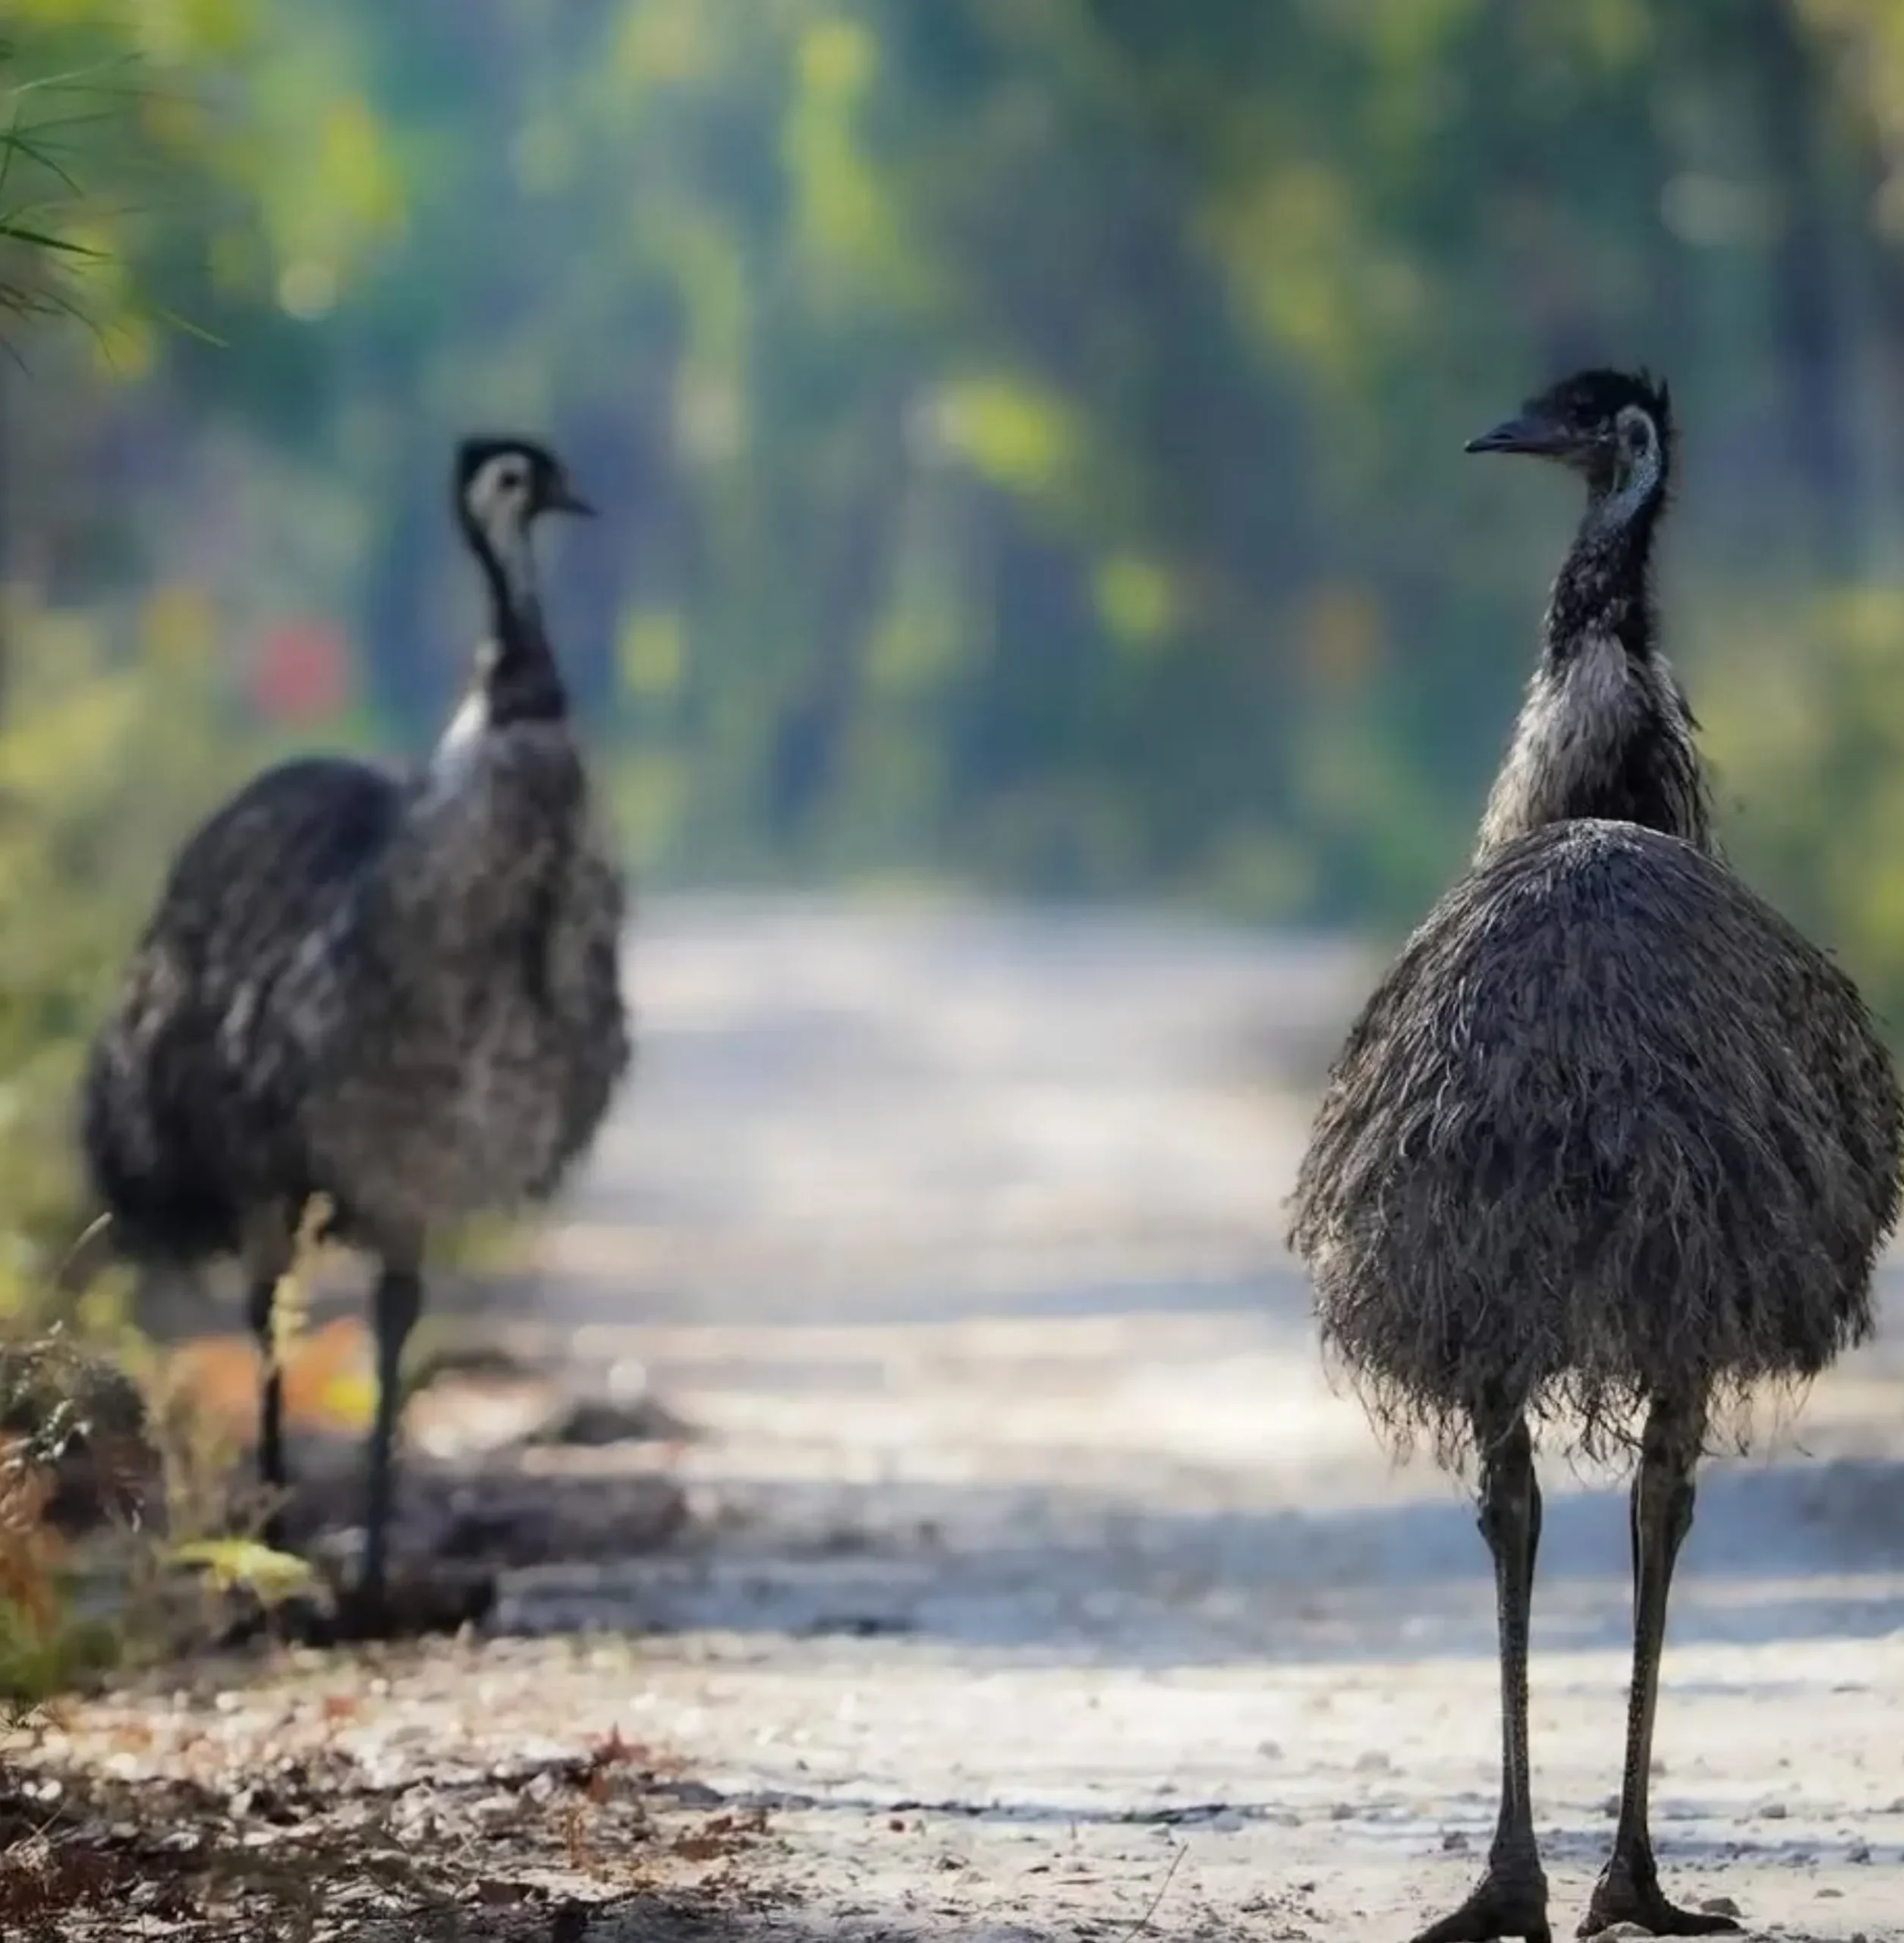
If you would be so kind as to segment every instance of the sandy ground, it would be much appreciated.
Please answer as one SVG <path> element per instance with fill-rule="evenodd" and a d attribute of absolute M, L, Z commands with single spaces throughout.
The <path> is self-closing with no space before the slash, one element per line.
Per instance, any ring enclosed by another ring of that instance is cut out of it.
<path fill-rule="evenodd" d="M 697 1513 L 689 1534 L 659 1554 L 562 1560 L 509 1576 L 489 1642 L 230 1668 L 162 1700 L 148 1694 L 78 1710 L 37 1758 L 141 1781 L 162 1744 L 215 1748 L 237 1781 L 315 1720 L 383 1801 L 415 1797 L 423 1838 L 477 1840 L 425 1782 L 628 1744 L 678 1756 L 648 1797 L 691 1833 L 637 1849 L 608 1806 L 543 1873 L 548 1907 L 465 1907 L 456 1929 L 316 1923 L 309 1935 L 541 1936 L 606 1943 L 694 1935 L 830 1938 L 1404 1938 L 1465 1892 L 1491 1828 L 1496 1742 L 1491 1588 L 1466 1499 L 1424 1462 L 1396 1470 L 1317 1369 L 1300 1283 L 1278 1239 L 1317 1053 L 1356 999 L 1363 970 L 1337 949 L 1148 924 L 974 914 L 899 918 L 816 906 L 677 903 L 647 913 L 635 972 L 644 1051 L 637 1085 L 543 1258 L 543 1306 L 497 1318 L 521 1348 L 600 1368 L 634 1359 L 706 1435 L 673 1461 Z M 1836 1375 L 1754 1460 L 1712 1469 L 1677 1589 L 1659 1729 L 1655 1830 L 1668 1888 L 1683 1901 L 1731 1897 L 1755 1934 L 1904 1939 L 1904 1389 L 1883 1346 Z M 1533 1707 L 1537 1806 L 1559 1934 L 1571 1934 L 1609 1837 L 1622 1727 L 1627 1603 L 1623 1504 L 1612 1488 L 1553 1463 L 1537 1599 Z"/>

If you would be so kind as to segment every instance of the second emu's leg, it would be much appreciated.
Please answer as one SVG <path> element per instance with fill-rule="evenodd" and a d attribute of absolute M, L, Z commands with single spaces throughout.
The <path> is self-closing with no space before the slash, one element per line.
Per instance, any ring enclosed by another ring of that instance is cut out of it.
<path fill-rule="evenodd" d="M 1528 1943 L 1550 1943 L 1546 1879 L 1539 1859 L 1532 1819 L 1528 1730 L 1529 1626 L 1532 1589 L 1541 1519 L 1541 1504 L 1529 1431 L 1524 1416 L 1477 1419 L 1476 1431 L 1483 1462 L 1479 1526 L 1493 1557 L 1496 1577 L 1502 1701 L 1503 1769 L 1498 1823 L 1483 1880 L 1462 1906 L 1422 1932 L 1415 1943 L 1490 1943 L 1500 1938 L 1523 1938 Z"/>
<path fill-rule="evenodd" d="M 1635 1923 L 1657 1936 L 1704 1935 L 1736 1931 L 1742 1926 L 1728 1916 L 1685 1910 L 1667 1902 L 1660 1886 L 1648 1825 L 1648 1789 L 1660 1665 L 1671 1581 L 1678 1553 L 1694 1519 L 1695 1476 L 1706 1419 L 1704 1400 L 1661 1397 L 1651 1405 L 1629 1503 L 1634 1589 L 1634 1655 L 1620 1806 L 1613 1851 L 1596 1886 L 1578 1934 L 1591 1935 L 1617 1923 Z"/>
<path fill-rule="evenodd" d="M 400 1368 L 403 1351 L 421 1307 L 420 1248 L 385 1254 L 373 1302 L 378 1393 L 370 1447 L 366 1519 L 366 1545 L 360 1597 L 367 1610 L 373 1613 L 384 1601 L 387 1576 L 388 1536 L 393 1495 L 394 1444 L 400 1400 Z"/>
<path fill-rule="evenodd" d="M 260 1359 L 260 1395 L 257 1457 L 258 1475 L 270 1503 L 260 1533 L 265 1544 L 281 1549 L 285 1542 L 284 1501 L 289 1484 L 283 1450 L 283 1378 L 274 1332 L 275 1299 L 279 1280 L 290 1266 L 291 1251 L 279 1225 L 260 1223 L 247 1238 L 242 1256 L 247 1292 L 247 1318 Z"/>

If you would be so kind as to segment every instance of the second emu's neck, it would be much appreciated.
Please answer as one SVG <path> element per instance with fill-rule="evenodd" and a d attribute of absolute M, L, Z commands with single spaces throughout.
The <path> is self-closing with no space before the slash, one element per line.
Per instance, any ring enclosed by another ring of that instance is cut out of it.
<path fill-rule="evenodd" d="M 1550 823 L 1585 817 L 1634 822 L 1711 848 L 1707 783 L 1693 738 L 1696 724 L 1673 672 L 1658 650 L 1651 580 L 1651 549 L 1662 498 L 1657 486 L 1641 495 L 1596 494 L 1556 580 L 1545 620 L 1543 651 L 1483 817 L 1478 856 Z"/>
<path fill-rule="evenodd" d="M 483 649 L 469 705 L 480 706 L 483 726 L 497 729 L 521 723 L 558 721 L 567 713 L 567 694 L 546 631 L 527 531 L 518 525 L 496 539 L 474 529 L 471 543 L 483 575 L 489 608 L 490 638 Z"/>

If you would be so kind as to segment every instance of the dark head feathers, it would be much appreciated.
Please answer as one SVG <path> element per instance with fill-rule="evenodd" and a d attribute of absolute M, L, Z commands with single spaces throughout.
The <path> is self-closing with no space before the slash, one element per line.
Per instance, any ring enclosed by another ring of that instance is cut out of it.
<path fill-rule="evenodd" d="M 1467 451 L 1520 452 L 1556 458 L 1591 470 L 1617 452 L 1622 442 L 1622 419 L 1635 410 L 1644 415 L 1657 439 L 1662 459 L 1667 455 L 1673 435 L 1669 387 L 1643 369 L 1632 373 L 1597 367 L 1575 373 L 1529 398 L 1515 415 L 1467 444 Z"/>
<path fill-rule="evenodd" d="M 548 446 L 526 437 L 476 434 L 461 439 L 456 450 L 453 480 L 455 506 L 461 517 L 486 526 L 494 512 L 507 502 L 524 520 L 552 511 L 589 515 L 594 510 L 575 490 L 562 461 Z"/>

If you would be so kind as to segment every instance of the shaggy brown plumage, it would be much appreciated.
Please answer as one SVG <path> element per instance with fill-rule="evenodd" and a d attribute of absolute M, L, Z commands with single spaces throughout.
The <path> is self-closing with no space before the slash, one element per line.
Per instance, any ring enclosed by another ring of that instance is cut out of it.
<path fill-rule="evenodd" d="M 549 1198 L 591 1146 L 632 1057 L 618 958 L 627 901 L 622 875 L 600 822 L 537 587 L 531 533 L 549 514 L 586 512 L 555 455 L 526 439 L 480 438 L 461 443 L 455 471 L 456 515 L 489 591 L 493 631 L 463 707 L 420 774 L 398 776 L 346 758 L 307 757 L 266 771 L 212 814 L 183 846 L 93 1050 L 83 1097 L 83 1148 L 112 1245 L 136 1259 L 187 1263 L 237 1254 L 263 1361 L 258 1467 L 274 1495 L 285 1488 L 281 1374 L 272 1353 L 275 1292 L 313 1207 L 327 1205 L 332 1236 L 376 1255 L 376 1413 L 370 1438 L 360 1619 L 374 1627 L 383 1604 L 400 1358 L 422 1305 L 424 1248 L 442 1224 L 483 1211 L 515 1211 Z"/>
<path fill-rule="evenodd" d="M 1484 1400 L 1566 1420 L 1585 1447 L 1602 1445 L 1659 1388 L 1738 1398 L 1760 1381 L 1811 1378 L 1871 1329 L 1870 1273 L 1898 1211 L 1901 1103 L 1893 1070 L 1851 980 L 1734 876 L 1685 842 L 1625 823 L 1578 820 L 1531 833 L 1499 849 L 1438 902 L 1364 1008 L 1333 1069 L 1297 1182 L 1293 1243 L 1311 1267 L 1323 1339 L 1392 1433 L 1427 1432 L 1446 1459 L 1467 1446 Z"/>

